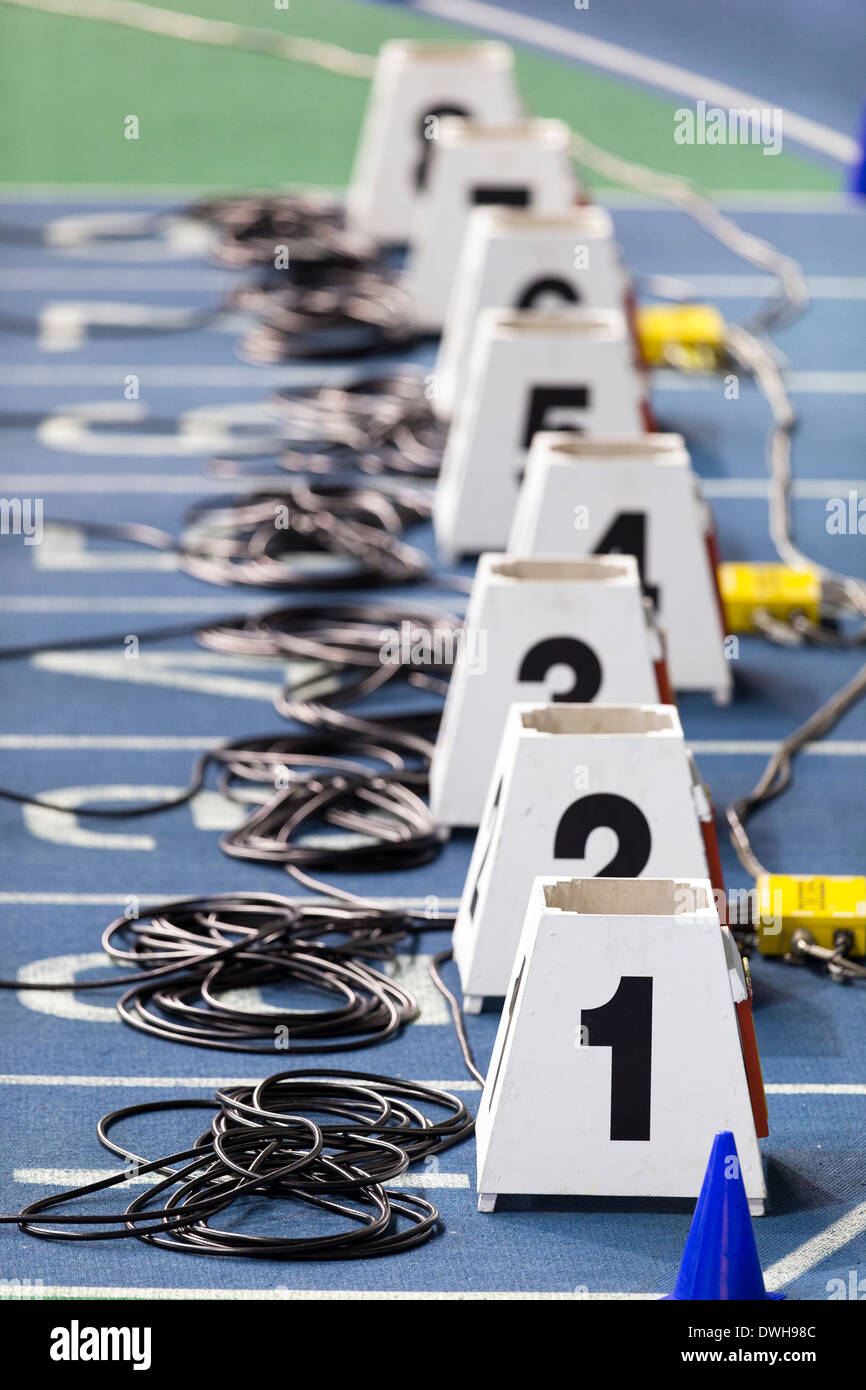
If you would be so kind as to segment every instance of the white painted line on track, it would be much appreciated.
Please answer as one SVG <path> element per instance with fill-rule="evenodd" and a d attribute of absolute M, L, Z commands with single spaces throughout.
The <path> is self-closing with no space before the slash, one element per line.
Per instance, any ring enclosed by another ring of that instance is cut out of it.
<path fill-rule="evenodd" d="M 416 9 L 546 49 L 667 92 L 727 108 L 776 108 L 778 103 L 745 92 L 718 80 L 605 40 L 598 39 L 531 16 L 512 12 L 475 0 L 414 0 Z M 782 124 L 786 137 L 846 165 L 853 164 L 859 154 L 857 141 L 853 137 L 783 108 Z"/>

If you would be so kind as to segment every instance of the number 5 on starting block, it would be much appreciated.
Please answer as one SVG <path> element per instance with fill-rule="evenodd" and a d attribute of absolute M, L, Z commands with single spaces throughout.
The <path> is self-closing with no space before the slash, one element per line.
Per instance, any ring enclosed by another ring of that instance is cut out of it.
<path fill-rule="evenodd" d="M 696 1198 L 701 1188 L 707 1153 L 718 1130 L 733 1130 L 751 1213 L 762 1215 L 766 1190 L 737 1008 L 747 999 L 747 987 L 736 945 L 719 919 L 707 880 L 539 878 L 535 881 L 476 1123 L 479 1209 L 491 1212 L 500 1193 Z"/>

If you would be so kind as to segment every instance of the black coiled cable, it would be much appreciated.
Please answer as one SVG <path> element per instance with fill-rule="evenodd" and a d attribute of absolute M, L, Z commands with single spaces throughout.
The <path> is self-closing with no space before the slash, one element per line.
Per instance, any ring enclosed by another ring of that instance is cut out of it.
<path fill-rule="evenodd" d="M 299 481 L 268 492 L 259 491 L 230 499 L 204 502 L 187 514 L 191 525 L 179 548 L 180 563 L 191 574 L 210 583 L 289 589 L 336 589 L 368 584 L 415 584 L 429 576 L 429 562 L 423 552 L 399 539 L 406 528 L 430 516 L 430 500 L 420 492 L 406 488 L 386 494 L 371 487 L 322 482 L 314 484 Z M 310 554 L 332 557 L 332 563 L 310 563 Z"/>
<path fill-rule="evenodd" d="M 285 424 L 291 445 L 279 456 L 280 467 L 293 472 L 334 474 L 351 470 L 372 475 L 390 474 L 420 477 L 435 477 L 439 471 L 448 428 L 434 416 L 424 378 L 412 371 L 400 371 L 382 376 L 366 376 L 346 385 L 284 390 L 272 394 L 271 401 Z"/>
<path fill-rule="evenodd" d="M 278 248 L 287 247 L 289 254 L 283 278 L 309 278 L 319 271 L 375 265 L 381 261 L 382 249 L 376 241 L 356 230 L 347 228 L 342 206 L 326 195 L 309 193 L 299 194 L 269 194 L 201 200 L 187 209 L 187 215 L 206 222 L 215 234 L 211 255 L 220 263 L 233 268 L 265 267 L 274 272 Z"/>
<path fill-rule="evenodd" d="M 236 307 L 257 313 L 261 322 L 242 337 L 237 351 L 242 358 L 257 364 L 271 364 L 303 358 L 335 358 L 391 351 L 413 344 L 417 339 L 412 298 L 397 272 L 370 267 L 349 275 L 337 273 L 322 284 L 282 284 L 271 290 L 262 286 L 234 295 Z"/>
<path fill-rule="evenodd" d="M 400 1177 L 409 1166 L 461 1142 L 472 1134 L 473 1122 L 462 1101 L 435 1086 L 366 1073 L 316 1070 L 279 1073 L 253 1085 L 222 1088 L 212 1101 L 182 1098 L 126 1106 L 103 1117 L 96 1130 L 101 1143 L 132 1166 L 115 1176 L 40 1199 L 13 1216 L 0 1217 L 36 1238 L 81 1241 L 135 1238 L 184 1253 L 303 1260 L 364 1258 L 395 1253 L 420 1245 L 440 1229 L 438 1210 L 423 1197 L 391 1191 L 383 1185 Z M 118 1124 L 147 1114 L 204 1107 L 215 1111 L 210 1126 L 190 1147 L 154 1160 L 145 1160 L 110 1136 Z M 263 1202 L 279 1200 L 274 1212 L 294 1226 L 305 1206 L 334 1219 L 336 1228 L 323 1234 L 264 1235 L 238 1229 L 239 1217 L 247 1199 L 254 1199 L 254 1213 L 260 1214 Z M 56 1208 L 125 1183 L 132 1174 L 158 1179 L 120 1213 L 56 1212 Z M 229 1231 L 211 1223 L 231 1208 L 233 1221 Z"/>

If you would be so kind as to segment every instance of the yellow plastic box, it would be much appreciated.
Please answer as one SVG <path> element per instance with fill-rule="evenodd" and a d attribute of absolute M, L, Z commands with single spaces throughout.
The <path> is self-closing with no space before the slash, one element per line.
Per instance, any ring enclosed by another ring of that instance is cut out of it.
<path fill-rule="evenodd" d="M 835 932 L 839 930 L 853 931 L 854 938 L 851 955 L 866 956 L 866 876 L 761 875 L 756 881 L 757 911 L 756 929 L 759 949 L 763 955 L 782 955 L 790 949 L 790 932 L 803 927 L 812 933 L 817 945 L 833 949 Z"/>
<path fill-rule="evenodd" d="M 719 586 L 724 608 L 727 632 L 748 632 L 754 630 L 753 615 L 756 609 L 765 609 L 775 618 L 786 620 L 799 611 L 814 622 L 820 621 L 821 583 L 817 573 L 809 570 L 794 570 L 782 564 L 759 564 L 743 562 L 727 562 L 718 567 Z"/>

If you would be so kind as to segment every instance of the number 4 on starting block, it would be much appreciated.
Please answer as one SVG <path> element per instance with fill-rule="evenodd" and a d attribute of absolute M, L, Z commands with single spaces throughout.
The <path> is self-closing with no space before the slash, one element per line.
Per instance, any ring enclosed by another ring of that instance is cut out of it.
<path fill-rule="evenodd" d="M 649 433 L 637 438 L 540 431 L 533 437 L 508 548 L 522 555 L 631 553 L 637 557 L 645 594 L 652 598 L 667 636 L 671 679 L 676 690 L 710 690 L 719 704 L 728 702 L 733 679 L 724 648 L 724 620 L 715 569 L 715 540 L 711 517 L 681 435 Z"/>
<path fill-rule="evenodd" d="M 695 1198 L 700 1192 L 708 1152 L 719 1129 L 734 1131 L 742 1176 L 753 1215 L 763 1214 L 766 1189 L 751 1098 L 751 1082 L 739 1030 L 739 1008 L 747 998 L 747 986 L 736 945 L 720 921 L 707 880 L 539 878 L 535 881 L 476 1123 L 479 1210 L 492 1211 L 500 1193 Z"/>

